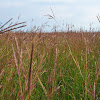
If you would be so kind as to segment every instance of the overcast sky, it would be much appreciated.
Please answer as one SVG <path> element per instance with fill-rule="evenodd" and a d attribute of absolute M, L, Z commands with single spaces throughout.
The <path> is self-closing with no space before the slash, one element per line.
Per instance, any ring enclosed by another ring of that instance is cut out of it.
<path fill-rule="evenodd" d="M 100 24 L 97 19 L 96 17 L 99 13 L 100 15 L 100 0 L 0 0 L 0 22 L 4 23 L 5 22 L 11 18 L 13 17 L 14 18 L 13 21 L 16 22 L 19 15 L 21 15 L 20 18 L 19 22 L 22 21 L 27 21 L 28 29 L 31 25 L 33 27 L 35 25 L 39 26 L 45 23 L 46 22 L 48 22 L 49 25 L 54 25 L 59 24 L 57 25 L 62 25 L 67 23 L 68 24 L 73 24 L 79 27 L 80 26 L 84 27 L 84 26 L 88 28 L 89 24 L 93 22 L 92 27 L 96 27 L 95 28 L 100 26 Z M 44 15 L 51 14 L 52 16 L 52 13 L 50 7 L 51 7 L 55 15 L 55 16 L 57 23 L 53 20 L 48 19 L 48 18 L 49 17 Z"/>

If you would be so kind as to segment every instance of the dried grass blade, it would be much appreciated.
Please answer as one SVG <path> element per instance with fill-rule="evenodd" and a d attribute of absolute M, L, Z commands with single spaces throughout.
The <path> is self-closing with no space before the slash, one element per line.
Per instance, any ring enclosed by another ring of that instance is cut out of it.
<path fill-rule="evenodd" d="M 52 95 L 54 95 L 52 94 L 61 88 L 59 87 L 63 86 L 61 85 L 56 88 L 54 88 L 51 94 Z"/>
<path fill-rule="evenodd" d="M 12 43 L 12 48 L 14 57 L 15 63 L 16 66 L 19 79 L 19 87 L 21 94 L 22 100 L 24 100 L 23 95 L 21 83 L 20 72 L 20 68 L 18 68 L 18 63 L 16 62 L 18 62 L 16 57 L 13 45 Z"/>
<path fill-rule="evenodd" d="M 22 61 L 22 47 L 21 49 L 21 50 L 20 50 L 16 36 L 15 35 L 15 40 L 17 48 L 17 51 L 19 55 L 20 63 L 20 67 L 22 68 L 22 72 L 25 80 L 25 87 L 27 91 L 27 82 L 25 74 L 25 72 Z"/>

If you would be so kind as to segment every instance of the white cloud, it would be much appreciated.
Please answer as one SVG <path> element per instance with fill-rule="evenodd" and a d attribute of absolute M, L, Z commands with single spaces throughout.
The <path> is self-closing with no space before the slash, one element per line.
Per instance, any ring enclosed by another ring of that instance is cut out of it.
<path fill-rule="evenodd" d="M 1 2 L 0 4 L 0 8 L 12 8 L 24 6 L 24 3 L 19 1 L 15 1 L 11 2 Z"/>
<path fill-rule="evenodd" d="M 53 3 L 56 2 L 54 3 L 63 2 L 74 2 L 78 0 L 38 0 L 34 1 L 36 0 L 31 0 L 29 1 L 36 2 L 49 2 Z"/>

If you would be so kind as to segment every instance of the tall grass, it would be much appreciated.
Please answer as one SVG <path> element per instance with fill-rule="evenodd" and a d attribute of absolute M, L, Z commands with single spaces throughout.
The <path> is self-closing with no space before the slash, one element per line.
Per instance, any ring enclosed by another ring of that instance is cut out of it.
<path fill-rule="evenodd" d="M 100 52 L 100 33 L 81 33 L 83 32 L 77 33 L 70 32 L 66 33 L 41 33 L 34 34 L 36 33 L 15 33 L 15 34 L 8 32 L 10 33 L 0 35 L 0 100 L 21 100 L 19 99 L 26 100 L 28 99 L 33 100 L 99 100 L 100 98 L 100 56 L 99 58 Z"/>

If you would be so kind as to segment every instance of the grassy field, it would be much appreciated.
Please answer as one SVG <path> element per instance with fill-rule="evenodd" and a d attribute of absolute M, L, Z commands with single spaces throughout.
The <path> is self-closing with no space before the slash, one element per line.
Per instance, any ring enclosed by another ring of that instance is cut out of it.
<path fill-rule="evenodd" d="M 33 33 L 14 33 L 10 32 L 6 34 L 5 33 L 0 35 L 0 100 L 100 100 L 100 33 L 86 33 L 82 32 L 76 33 L 72 32 L 66 33 Z"/>

